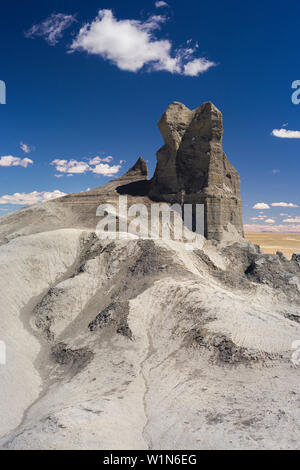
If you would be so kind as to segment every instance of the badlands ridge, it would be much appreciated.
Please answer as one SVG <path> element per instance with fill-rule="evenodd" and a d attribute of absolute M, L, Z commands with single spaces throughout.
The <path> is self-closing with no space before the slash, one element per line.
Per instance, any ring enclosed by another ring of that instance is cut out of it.
<path fill-rule="evenodd" d="M 300 339 L 300 256 L 296 255 L 289 261 L 282 254 L 268 255 L 243 238 L 239 175 L 222 150 L 222 115 L 212 103 L 205 103 L 193 112 L 179 103 L 172 103 L 158 123 L 166 144 L 157 153 L 157 167 L 153 178 L 148 180 L 146 163 L 141 159 L 122 177 L 89 192 L 69 195 L 40 205 L 31 206 L 0 218 L 0 340 L 5 342 L 7 350 L 7 365 L 0 365 L 0 449 L 298 449 L 300 445 L 300 393 L 298 364 L 292 349 L 293 342 Z M 127 195 L 128 204 L 141 203 L 149 207 L 155 202 L 205 204 L 204 236 L 202 247 L 187 251 L 183 242 L 161 239 L 154 240 L 142 236 L 116 240 L 99 238 L 95 232 L 98 221 L 96 210 L 100 203 L 116 204 L 120 195 Z"/>

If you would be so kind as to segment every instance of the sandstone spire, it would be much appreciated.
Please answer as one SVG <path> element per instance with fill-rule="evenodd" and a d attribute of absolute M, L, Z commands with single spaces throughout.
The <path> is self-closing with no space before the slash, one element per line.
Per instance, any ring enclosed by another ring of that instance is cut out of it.
<path fill-rule="evenodd" d="M 228 160 L 222 148 L 223 125 L 221 112 L 210 102 L 204 103 L 199 107 L 192 111 L 182 104 L 174 101 L 164 113 L 158 124 L 166 144 L 157 153 L 157 166 L 151 183 L 149 195 L 156 200 L 162 200 L 170 202 L 199 203 L 205 204 L 205 237 L 220 240 L 224 230 L 230 228 L 230 224 L 236 228 L 239 234 L 243 235 L 240 189 L 240 179 L 238 173 Z"/>
<path fill-rule="evenodd" d="M 146 163 L 144 159 L 140 156 L 136 162 L 127 172 L 124 176 L 131 177 L 135 179 L 140 177 L 142 180 L 142 178 L 147 179 L 148 177 L 148 168 Z"/>

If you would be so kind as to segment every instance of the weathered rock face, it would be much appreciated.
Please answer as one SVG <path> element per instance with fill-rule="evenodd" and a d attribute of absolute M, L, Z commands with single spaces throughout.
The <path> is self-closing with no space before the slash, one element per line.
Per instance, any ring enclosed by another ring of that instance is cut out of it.
<path fill-rule="evenodd" d="M 192 111 L 182 104 L 174 102 L 167 108 L 159 122 L 159 128 L 166 143 L 157 153 L 157 167 L 151 183 L 149 195 L 156 200 L 161 200 L 173 203 L 175 202 L 205 205 L 205 236 L 210 239 L 220 240 L 224 231 L 230 224 L 235 227 L 239 234 L 243 235 L 242 216 L 242 207 L 240 193 L 240 179 L 238 173 L 228 160 L 222 148 L 223 125 L 221 112 L 210 102 L 205 103 L 196 109 Z"/>
<path fill-rule="evenodd" d="M 145 161 L 142 157 L 139 157 L 137 161 L 120 179 L 124 180 L 132 181 L 136 181 L 143 180 L 143 179 L 147 180 L 148 176 L 148 169 L 147 165 Z"/>

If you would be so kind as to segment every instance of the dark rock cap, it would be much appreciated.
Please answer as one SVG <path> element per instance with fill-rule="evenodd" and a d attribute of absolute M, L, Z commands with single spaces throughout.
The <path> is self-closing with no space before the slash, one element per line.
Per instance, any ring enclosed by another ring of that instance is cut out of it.
<path fill-rule="evenodd" d="M 147 165 L 145 161 L 142 157 L 139 157 L 135 164 L 125 173 L 124 177 L 131 177 L 136 178 L 140 177 L 142 179 L 147 179 L 148 177 L 148 169 Z"/>

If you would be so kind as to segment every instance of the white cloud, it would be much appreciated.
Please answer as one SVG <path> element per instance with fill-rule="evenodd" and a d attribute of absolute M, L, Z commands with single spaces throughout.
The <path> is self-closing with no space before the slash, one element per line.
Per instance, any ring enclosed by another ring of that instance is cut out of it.
<path fill-rule="evenodd" d="M 271 205 L 274 207 L 290 207 L 295 208 L 299 207 L 299 206 L 293 203 L 280 202 L 278 203 L 272 203 Z"/>
<path fill-rule="evenodd" d="M 89 160 L 89 164 L 92 165 L 96 165 L 100 163 L 100 162 L 104 162 L 107 163 L 114 159 L 113 158 L 112 156 L 109 156 L 102 158 L 98 156 L 94 157 L 93 159 Z"/>
<path fill-rule="evenodd" d="M 266 219 L 265 222 L 268 223 L 272 224 L 275 223 L 275 220 L 270 218 L 268 219 Z"/>
<path fill-rule="evenodd" d="M 76 174 L 81 174 L 86 172 L 90 170 L 89 166 L 86 162 L 74 160 L 75 159 L 67 160 L 60 159 L 56 159 L 51 162 L 51 165 L 54 165 L 57 171 L 61 173 Z"/>
<path fill-rule="evenodd" d="M 159 15 L 151 17 L 144 22 L 136 20 L 117 20 L 113 15 L 112 10 L 104 9 L 98 12 L 98 16 L 90 23 L 82 27 L 71 45 L 70 52 L 78 50 L 97 55 L 115 64 L 119 69 L 134 72 L 141 70 L 144 66 L 148 66 L 148 71 L 166 71 L 179 74 L 195 76 L 206 71 L 215 64 L 204 58 L 195 58 L 194 54 L 197 48 L 183 48 L 176 50 L 172 53 L 172 42 L 166 39 L 162 40 L 157 39 L 154 33 L 167 19 L 163 16 Z"/>
<path fill-rule="evenodd" d="M 300 223 L 300 217 L 298 216 L 294 218 L 292 218 L 284 219 L 283 222 L 288 223 Z"/>
<path fill-rule="evenodd" d="M 299 207 L 297 204 L 284 202 L 275 202 L 270 204 L 273 207 L 286 207 L 295 208 Z M 256 203 L 253 207 L 253 209 L 262 210 L 270 209 L 270 205 L 266 203 Z"/>
<path fill-rule="evenodd" d="M 285 216 L 289 216 L 289 214 L 285 213 L 280 213 L 280 216 L 284 217 Z"/>
<path fill-rule="evenodd" d="M 92 172 L 99 175 L 108 176 L 112 176 L 118 173 L 121 167 L 121 165 L 113 165 L 111 166 L 107 164 L 99 163 L 101 164 L 96 165 L 92 170 Z"/>
<path fill-rule="evenodd" d="M 281 172 L 280 171 L 279 169 L 273 169 L 272 172 L 273 174 L 277 174 Z"/>
<path fill-rule="evenodd" d="M 57 14 L 53 13 L 43 22 L 39 24 L 34 25 L 25 33 L 25 37 L 29 38 L 33 38 L 37 36 L 43 37 L 48 43 L 52 46 L 56 45 L 62 37 L 64 31 L 68 28 L 76 21 L 74 15 L 67 15 L 60 13 Z"/>
<path fill-rule="evenodd" d="M 108 156 L 106 157 L 101 159 L 102 162 L 107 162 L 107 163 L 111 161 L 112 159 L 113 161 L 113 157 L 112 156 Z M 120 164 L 121 163 L 124 161 L 120 160 Z"/>
<path fill-rule="evenodd" d="M 252 224 L 245 224 L 244 227 L 245 232 L 264 232 L 281 233 L 279 232 L 286 233 L 300 233 L 300 225 L 272 225 Z"/>
<path fill-rule="evenodd" d="M 266 216 L 264 215 L 260 215 L 257 217 L 251 217 L 251 220 L 256 221 L 264 221 L 265 218 L 266 220 Z"/>
<path fill-rule="evenodd" d="M 199 75 L 199 74 L 203 73 L 216 64 L 204 58 L 199 58 L 191 61 L 184 65 L 184 69 L 183 74 L 185 75 L 194 77 Z"/>
<path fill-rule="evenodd" d="M 0 159 L 0 167 L 12 167 L 21 166 L 25 168 L 27 168 L 29 164 L 33 164 L 34 163 L 32 159 L 26 158 L 22 159 L 18 157 L 10 156 L 2 156 Z"/>
<path fill-rule="evenodd" d="M 167 7 L 169 6 L 165 1 L 161 0 L 162 1 L 157 1 L 155 2 L 155 6 L 156 8 Z"/>
<path fill-rule="evenodd" d="M 253 209 L 263 210 L 268 209 L 270 209 L 270 206 L 268 204 L 264 203 L 256 203 L 253 207 Z"/>
<path fill-rule="evenodd" d="M 20 147 L 24 153 L 28 154 L 29 152 L 30 154 L 31 149 L 25 142 L 24 144 L 21 140 L 20 145 Z"/>
<path fill-rule="evenodd" d="M 4 195 L 0 197 L 0 204 L 23 205 L 21 206 L 35 204 L 47 201 L 58 198 L 67 195 L 59 190 L 54 190 L 53 192 L 49 192 L 45 191 L 41 192 L 36 191 L 29 193 L 16 193 L 12 195 Z"/>
<path fill-rule="evenodd" d="M 300 131 L 296 131 L 284 129 L 283 128 L 281 129 L 274 129 L 271 134 L 272 135 L 279 138 L 286 138 L 299 139 L 300 137 Z"/>
<path fill-rule="evenodd" d="M 57 172 L 71 176 L 74 174 L 83 174 L 90 171 L 95 174 L 106 176 L 112 176 L 118 173 L 122 166 L 122 161 L 116 165 L 110 165 L 107 163 L 114 159 L 112 156 L 102 157 L 96 156 L 88 161 L 88 163 L 83 161 L 79 161 L 72 159 L 70 160 L 56 159 L 51 162 L 51 165 L 54 165 Z M 55 177 L 60 177 L 60 175 L 56 173 Z"/>

